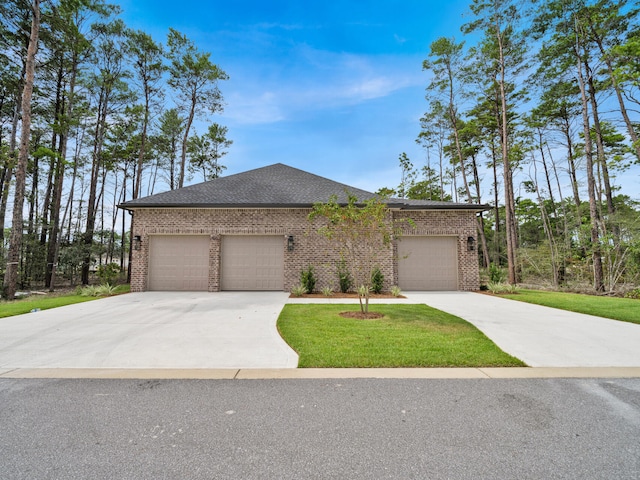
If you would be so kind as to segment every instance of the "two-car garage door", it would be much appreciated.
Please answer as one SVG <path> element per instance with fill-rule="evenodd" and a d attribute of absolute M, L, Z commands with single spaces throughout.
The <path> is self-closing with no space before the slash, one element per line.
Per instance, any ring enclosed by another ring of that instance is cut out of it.
<path fill-rule="evenodd" d="M 445 291 L 458 289 L 458 261 L 457 238 L 452 236 L 407 236 L 401 238 L 398 244 L 398 282 L 401 289 L 407 291 Z"/>
<path fill-rule="evenodd" d="M 220 281 L 222 290 L 284 290 L 284 241 L 283 236 L 258 235 L 254 236 L 222 236 Z M 207 291 L 209 286 L 210 269 L 210 237 L 197 235 L 154 235 L 150 237 L 148 290 L 181 291 Z"/>

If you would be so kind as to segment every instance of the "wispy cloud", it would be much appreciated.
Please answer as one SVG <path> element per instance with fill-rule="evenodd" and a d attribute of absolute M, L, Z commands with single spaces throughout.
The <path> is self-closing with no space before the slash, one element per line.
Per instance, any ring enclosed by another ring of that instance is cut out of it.
<path fill-rule="evenodd" d="M 298 49 L 289 61 L 265 62 L 248 72 L 243 72 L 238 83 L 227 95 L 229 106 L 224 115 L 239 123 L 271 123 L 294 118 L 299 114 L 310 115 L 313 111 L 355 105 L 378 98 L 386 97 L 401 89 L 423 84 L 424 80 L 418 67 L 408 70 L 406 64 L 415 60 L 390 56 L 372 56 L 320 51 L 305 46 Z"/>

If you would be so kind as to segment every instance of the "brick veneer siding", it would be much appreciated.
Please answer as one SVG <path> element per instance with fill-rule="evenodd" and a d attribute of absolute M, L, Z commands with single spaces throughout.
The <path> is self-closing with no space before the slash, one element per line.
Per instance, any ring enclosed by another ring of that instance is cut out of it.
<path fill-rule="evenodd" d="M 319 291 L 327 285 L 337 291 L 338 285 L 335 269 L 337 256 L 326 239 L 320 236 L 306 219 L 311 209 L 217 209 L 195 208 L 151 208 L 135 210 L 133 221 L 133 236 L 141 235 L 141 249 L 132 251 L 131 291 L 143 291 L 147 289 L 149 250 L 149 236 L 154 235 L 209 235 L 211 239 L 210 250 L 208 291 L 220 291 L 220 255 L 221 235 L 282 235 L 284 258 L 284 290 L 289 291 L 299 283 L 300 271 L 310 265 L 314 266 L 318 280 L 316 287 Z M 463 211 L 417 211 L 405 212 L 393 212 L 393 217 L 399 221 L 410 217 L 415 223 L 415 228 L 404 225 L 404 235 L 454 235 L 458 237 L 459 263 L 459 288 L 463 290 L 473 290 L 479 287 L 477 252 L 467 252 L 466 241 L 468 236 L 475 236 L 475 217 L 473 212 Z M 380 268 L 385 277 L 385 290 L 397 283 L 397 261 L 394 248 L 389 248 L 389 254 L 380 263 Z M 290 234 L 294 236 L 295 247 L 291 252 L 287 250 L 286 239 Z"/>

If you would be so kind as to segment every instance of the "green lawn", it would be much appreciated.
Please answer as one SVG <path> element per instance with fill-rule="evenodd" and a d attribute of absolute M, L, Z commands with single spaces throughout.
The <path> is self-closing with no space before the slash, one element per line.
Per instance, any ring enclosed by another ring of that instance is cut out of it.
<path fill-rule="evenodd" d="M 67 305 L 95 300 L 102 297 L 90 297 L 74 294 L 47 296 L 33 295 L 24 299 L 20 299 L 11 301 L 0 301 L 0 318 L 28 313 L 34 309 L 44 310 L 63 306 Z M 119 285 L 116 290 L 117 294 L 129 292 L 129 285 Z"/>
<path fill-rule="evenodd" d="M 424 305 L 371 305 L 370 310 L 385 314 L 384 318 L 373 320 L 348 319 L 339 316 L 340 312 L 357 309 L 357 305 L 305 304 L 289 304 L 282 310 L 277 324 L 282 337 L 299 355 L 299 367 L 482 367 L 525 366 L 521 361 L 503 352 L 481 332 L 464 320 Z"/>
<path fill-rule="evenodd" d="M 520 290 L 518 294 L 509 294 L 499 295 L 511 299 L 546 306 L 628 322 L 640 324 L 640 300 L 634 299 L 587 295 L 570 293 L 529 290 Z"/>

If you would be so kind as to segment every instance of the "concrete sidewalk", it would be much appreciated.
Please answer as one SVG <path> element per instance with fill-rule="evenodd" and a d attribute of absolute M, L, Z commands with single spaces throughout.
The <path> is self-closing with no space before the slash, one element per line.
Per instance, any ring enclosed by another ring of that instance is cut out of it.
<path fill-rule="evenodd" d="M 110 368 L 34 368 L 0 369 L 0 379 L 41 378 L 76 379 L 161 379 L 254 380 L 277 379 L 291 380 L 300 379 L 476 379 L 533 379 L 556 378 L 640 378 L 640 367 L 547 368 L 543 367 L 534 368 L 516 367 L 514 368 L 308 368 L 298 369 L 294 368 L 250 369 L 176 369 L 154 368 L 150 369 L 130 368 L 126 369 Z"/>

